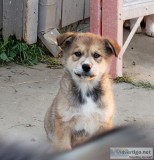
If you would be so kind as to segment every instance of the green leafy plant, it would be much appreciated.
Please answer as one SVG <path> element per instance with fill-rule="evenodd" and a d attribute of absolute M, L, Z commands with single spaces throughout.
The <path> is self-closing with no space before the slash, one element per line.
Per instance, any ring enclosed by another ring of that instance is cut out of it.
<path fill-rule="evenodd" d="M 1 37 L 0 39 L 0 65 L 3 65 L 8 63 L 13 62 L 24 65 L 34 65 L 38 64 L 44 53 L 43 49 L 39 46 L 37 44 L 29 45 L 23 42 L 17 40 L 13 38 L 10 38 L 6 41 L 4 41 Z"/>

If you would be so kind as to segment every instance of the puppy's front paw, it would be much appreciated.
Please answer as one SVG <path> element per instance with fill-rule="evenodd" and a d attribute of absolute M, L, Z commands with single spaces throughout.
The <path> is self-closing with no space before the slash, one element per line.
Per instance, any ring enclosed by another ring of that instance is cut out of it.
<path fill-rule="evenodd" d="M 147 16 L 146 21 L 146 26 L 145 31 L 148 36 L 154 37 L 154 15 L 150 15 L 152 16 Z"/>

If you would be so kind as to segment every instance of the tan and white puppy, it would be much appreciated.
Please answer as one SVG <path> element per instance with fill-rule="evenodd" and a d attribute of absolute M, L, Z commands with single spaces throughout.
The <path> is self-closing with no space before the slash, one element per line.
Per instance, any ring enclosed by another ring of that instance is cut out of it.
<path fill-rule="evenodd" d="M 57 39 L 58 45 L 62 48 L 65 61 L 65 72 L 61 80 L 60 85 L 60 89 L 51 106 L 48 110 L 45 117 L 45 129 L 48 137 L 54 147 L 58 150 L 66 150 L 70 149 L 78 144 L 82 143 L 94 136 L 101 133 L 111 129 L 112 127 L 112 120 L 114 112 L 114 102 L 112 92 L 111 83 L 108 74 L 109 69 L 112 58 L 112 56 L 118 56 L 120 49 L 119 45 L 113 40 L 92 34 L 93 33 L 75 33 L 70 32 L 60 35 Z"/>

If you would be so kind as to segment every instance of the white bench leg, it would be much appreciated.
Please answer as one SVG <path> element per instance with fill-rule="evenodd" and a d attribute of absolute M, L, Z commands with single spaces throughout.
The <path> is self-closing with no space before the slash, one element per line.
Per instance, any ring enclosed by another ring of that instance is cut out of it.
<path fill-rule="evenodd" d="M 115 68 L 117 68 L 117 72 L 116 73 L 117 77 L 121 77 L 122 75 L 122 68 L 121 61 L 123 57 L 123 55 L 130 42 L 139 26 L 143 18 L 144 17 L 139 17 L 138 19 L 137 17 L 136 24 L 135 22 L 134 26 L 131 31 L 127 39 L 124 44 L 118 57 L 117 63 L 117 67 Z"/>

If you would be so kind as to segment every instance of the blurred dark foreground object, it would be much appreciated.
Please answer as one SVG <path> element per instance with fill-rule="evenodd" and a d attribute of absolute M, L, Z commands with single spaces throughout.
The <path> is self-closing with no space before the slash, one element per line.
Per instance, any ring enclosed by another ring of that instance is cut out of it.
<path fill-rule="evenodd" d="M 9 143 L 8 141 L 1 139 L 0 140 L 0 160 L 109 160 L 110 158 L 110 147 L 153 147 L 154 145 L 154 131 L 150 128 L 150 133 L 148 128 L 142 127 L 129 126 L 125 127 L 117 128 L 96 138 L 91 140 L 85 144 L 71 150 L 73 151 L 56 154 L 51 153 L 46 150 L 44 145 L 41 145 L 36 148 L 32 148 L 29 146 L 24 146 L 23 143 L 19 144 L 20 142 L 13 143 Z"/>

